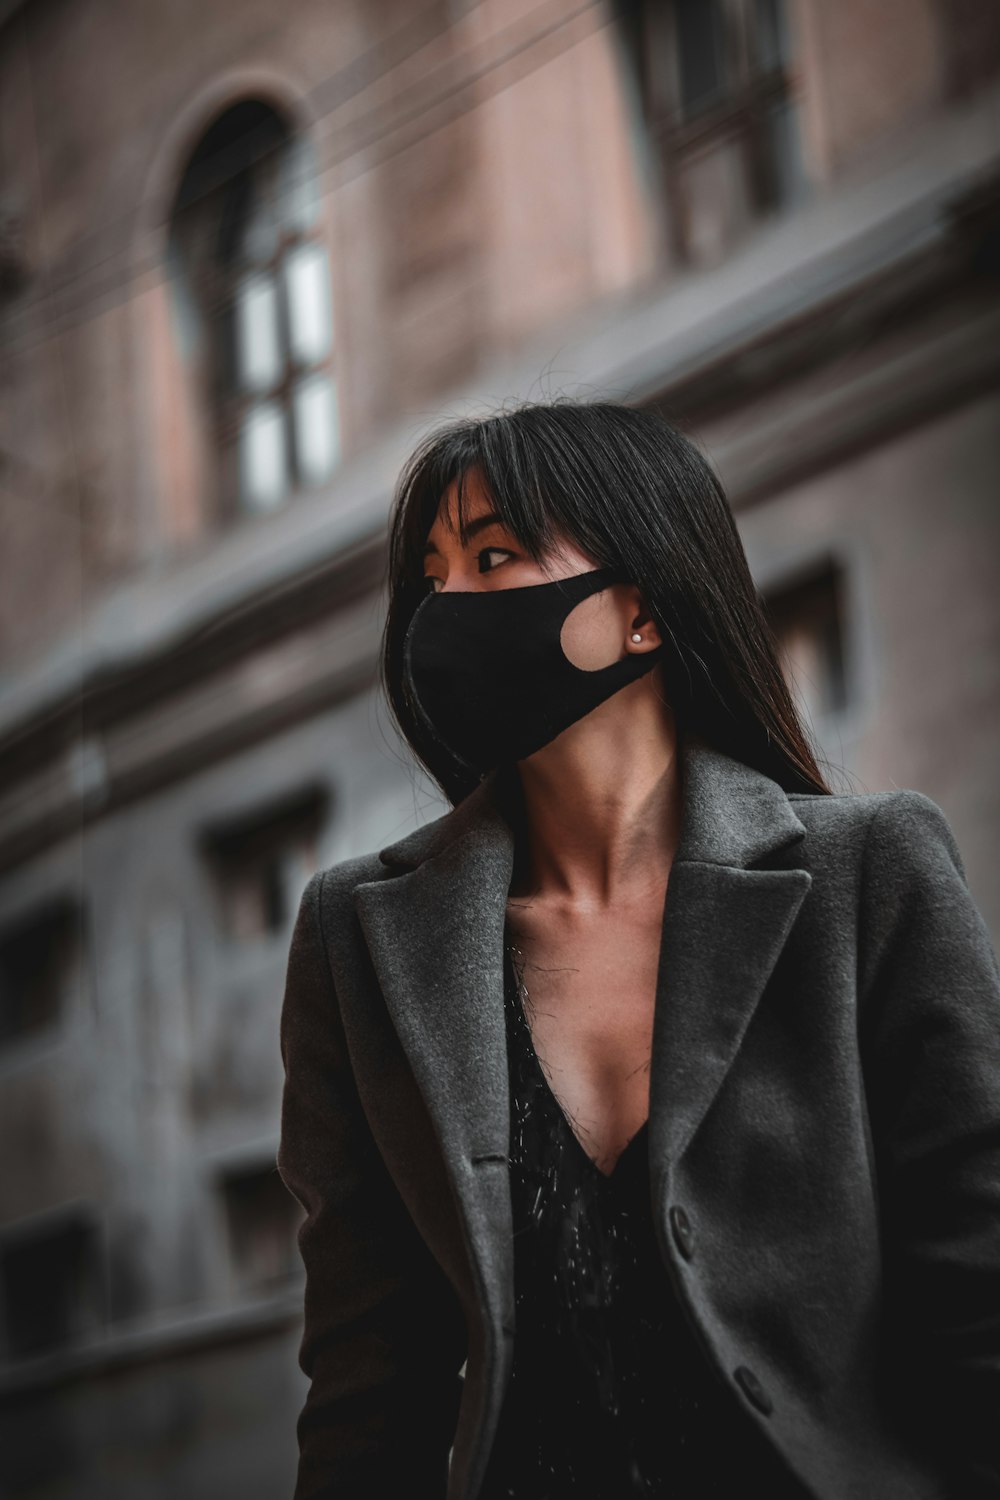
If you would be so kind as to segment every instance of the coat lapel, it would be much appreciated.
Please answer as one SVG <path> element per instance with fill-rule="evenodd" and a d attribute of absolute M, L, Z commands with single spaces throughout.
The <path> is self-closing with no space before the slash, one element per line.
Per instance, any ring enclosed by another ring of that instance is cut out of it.
<path fill-rule="evenodd" d="M 682 744 L 683 793 L 681 835 L 669 879 L 663 916 L 652 1051 L 650 1099 L 650 1162 L 653 1185 L 683 1154 L 714 1100 L 730 1068 L 812 881 L 804 868 L 754 869 L 755 865 L 805 837 L 806 830 L 778 782 L 696 738 Z"/>
<path fill-rule="evenodd" d="M 355 886 L 355 903 L 386 1005 L 432 1119 L 463 1220 L 474 1272 L 495 1327 L 510 1317 L 513 1304 L 512 1210 L 506 1173 L 487 1165 L 504 1163 L 509 1147 L 509 1110 L 503 994 L 503 933 L 514 855 L 513 829 L 503 812 L 502 784 L 494 772 L 458 807 L 380 851 L 382 862 L 397 874 Z M 806 835 L 779 783 L 694 737 L 680 741 L 683 822 L 663 909 L 651 1070 L 649 1146 L 651 1183 L 655 1194 L 692 1138 L 724 1081 L 812 880 L 805 868 L 759 869 L 752 866 Z"/>
<path fill-rule="evenodd" d="M 503 1324 L 513 1322 L 513 1224 L 506 1162 L 509 1145 L 509 1107 L 504 1008 L 503 933 L 514 852 L 513 834 L 493 798 L 493 782 L 481 784 L 459 807 L 381 852 L 382 861 L 397 871 L 393 877 L 363 882 L 354 889 L 355 905 L 387 1009 L 434 1127 L 461 1220 L 469 1255 L 472 1301 L 482 1300 L 487 1348 L 496 1354 Z"/>

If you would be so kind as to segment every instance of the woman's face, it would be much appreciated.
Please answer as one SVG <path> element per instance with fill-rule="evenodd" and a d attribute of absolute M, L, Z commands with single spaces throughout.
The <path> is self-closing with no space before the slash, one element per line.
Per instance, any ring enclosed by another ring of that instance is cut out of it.
<path fill-rule="evenodd" d="M 541 565 L 533 560 L 495 514 L 475 470 L 468 472 L 465 483 L 468 508 L 468 544 L 463 546 L 457 527 L 457 485 L 453 483 L 444 494 L 425 546 L 424 573 L 430 592 L 489 591 L 544 583 L 596 569 L 601 564 L 565 537 Z M 618 582 L 578 602 L 565 621 L 560 642 L 569 661 L 585 670 L 595 670 L 620 659 L 625 652 L 648 651 L 659 645 L 661 637 L 635 586 Z M 642 635 L 639 643 L 632 640 L 635 633 Z"/>

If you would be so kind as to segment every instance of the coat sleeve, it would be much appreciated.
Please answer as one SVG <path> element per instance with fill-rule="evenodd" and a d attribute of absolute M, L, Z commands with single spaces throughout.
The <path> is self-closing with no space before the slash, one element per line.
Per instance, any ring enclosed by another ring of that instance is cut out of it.
<path fill-rule="evenodd" d="M 880 803 L 867 829 L 860 934 L 861 1034 L 882 1220 L 887 1346 L 896 1350 L 889 1380 L 907 1424 L 941 1448 L 955 1475 L 955 1497 L 1000 1496 L 1000 971 L 987 926 L 969 891 L 957 842 L 939 806 L 921 792 L 899 790 Z"/>
<path fill-rule="evenodd" d="M 460 1366 L 466 1354 L 464 1324 L 451 1288 L 413 1223 L 371 1136 L 355 1085 L 323 935 L 321 908 L 325 871 L 312 876 L 302 897 L 291 940 L 280 1024 L 280 1048 L 285 1073 L 277 1165 L 282 1180 L 306 1212 L 297 1236 L 305 1272 L 304 1323 L 298 1362 L 311 1382 L 297 1424 L 299 1458 L 294 1500 L 368 1500 L 377 1495 L 412 1494 L 445 1500 L 449 1456 L 461 1392 Z"/>

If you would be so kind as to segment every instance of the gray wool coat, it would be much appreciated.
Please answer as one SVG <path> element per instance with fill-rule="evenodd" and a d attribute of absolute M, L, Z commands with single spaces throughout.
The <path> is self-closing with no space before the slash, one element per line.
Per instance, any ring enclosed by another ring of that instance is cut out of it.
<path fill-rule="evenodd" d="M 651 1066 L 649 1142 L 651 1199 L 663 1266 L 712 1366 L 815 1500 L 957 1500 L 1000 1493 L 1000 970 L 984 921 L 969 893 L 956 840 L 938 805 L 917 790 L 839 795 L 788 794 L 772 779 L 700 741 L 682 740 L 682 831 L 664 902 Z M 280 1030 L 285 1075 L 278 1171 L 306 1212 L 298 1240 L 306 1272 L 300 1364 L 311 1381 L 299 1422 L 298 1500 L 400 1497 L 476 1500 L 499 1415 L 516 1339 L 502 942 L 515 843 L 492 774 L 462 804 L 378 852 L 324 868 L 307 883 L 291 940 Z"/>

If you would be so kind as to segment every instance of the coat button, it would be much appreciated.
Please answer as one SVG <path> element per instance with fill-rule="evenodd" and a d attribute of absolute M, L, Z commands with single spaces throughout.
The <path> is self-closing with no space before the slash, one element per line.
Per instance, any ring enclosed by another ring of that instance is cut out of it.
<path fill-rule="evenodd" d="M 685 1210 L 680 1205 L 674 1205 L 669 1212 L 669 1219 L 674 1239 L 680 1253 L 686 1260 L 691 1260 L 693 1253 L 693 1232 L 690 1220 Z"/>
<path fill-rule="evenodd" d="M 773 1410 L 773 1403 L 752 1370 L 745 1366 L 739 1366 L 733 1373 L 733 1377 L 753 1406 L 765 1415 L 769 1415 Z"/>

